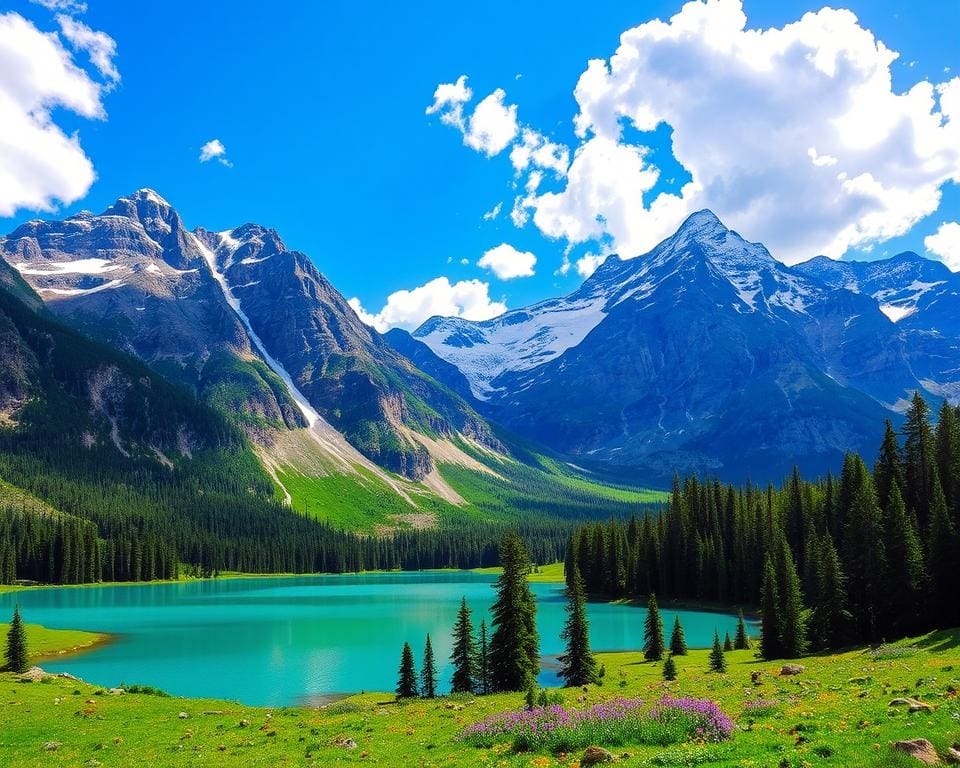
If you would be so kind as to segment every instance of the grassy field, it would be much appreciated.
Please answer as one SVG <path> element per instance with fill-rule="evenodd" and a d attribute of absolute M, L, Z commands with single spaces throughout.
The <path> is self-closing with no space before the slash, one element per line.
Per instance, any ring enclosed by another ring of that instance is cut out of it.
<path fill-rule="evenodd" d="M 388 694 L 361 694 L 318 709 L 293 708 L 281 709 L 251 708 L 228 702 L 171 698 L 139 693 L 113 696 L 93 686 L 59 678 L 24 684 L 5 672 L 0 675 L 0 766 L 325 766 L 333 764 L 371 764 L 383 766 L 501 766 L 505 768 L 570 768 L 579 756 L 512 752 L 506 742 L 484 750 L 457 742 L 459 731 L 489 714 L 522 707 L 522 695 L 443 698 L 399 704 Z M 794 677 L 779 676 L 780 664 L 757 660 L 750 651 L 728 653 L 729 671 L 722 675 L 707 672 L 706 651 L 695 651 L 679 661 L 679 680 L 669 684 L 661 681 L 661 664 L 645 663 L 637 652 L 601 655 L 606 671 L 604 686 L 562 691 L 566 707 L 581 707 L 617 696 L 641 697 L 652 703 L 666 692 L 714 699 L 738 724 L 732 740 L 718 744 L 687 744 L 664 748 L 629 744 L 613 749 L 623 766 L 721 766 L 743 768 L 784 768 L 920 766 L 919 762 L 894 755 L 887 742 L 924 736 L 942 750 L 960 738 L 960 631 L 936 633 L 872 651 L 865 649 L 801 659 L 806 670 Z M 931 704 L 931 711 L 909 714 L 905 708 L 888 705 L 897 696 L 911 696 Z M 751 715 L 746 702 L 764 700 L 766 708 Z"/>
<path fill-rule="evenodd" d="M 538 566 L 536 571 L 528 574 L 528 581 L 540 583 L 562 583 L 565 581 L 564 572 L 564 564 L 560 562 Z M 476 568 L 471 572 L 493 575 L 497 575 L 501 573 L 502 569 L 498 566 L 494 567 Z"/>
<path fill-rule="evenodd" d="M 27 643 L 32 663 L 39 663 L 46 658 L 86 650 L 109 640 L 109 636 L 101 634 L 76 630 L 69 630 L 49 629 L 38 625 L 26 624 Z M 10 624 L 0 622 L 0 637 L 5 638 Z"/>

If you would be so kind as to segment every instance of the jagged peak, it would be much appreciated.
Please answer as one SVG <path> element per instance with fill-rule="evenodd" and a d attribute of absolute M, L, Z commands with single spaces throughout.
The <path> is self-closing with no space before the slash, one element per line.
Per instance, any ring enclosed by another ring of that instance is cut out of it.
<path fill-rule="evenodd" d="M 729 230 L 710 209 L 702 209 L 689 215 L 677 230 L 677 234 L 686 233 L 702 233 L 713 231 L 725 232 Z"/>

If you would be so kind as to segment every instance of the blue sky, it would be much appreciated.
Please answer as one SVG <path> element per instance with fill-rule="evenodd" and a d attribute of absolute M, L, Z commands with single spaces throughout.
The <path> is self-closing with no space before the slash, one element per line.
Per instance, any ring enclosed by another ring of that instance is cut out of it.
<path fill-rule="evenodd" d="M 450 105 L 426 115 L 438 85 L 466 75 L 473 97 L 463 108 L 467 122 L 478 102 L 502 87 L 506 106 L 516 105 L 518 125 L 573 152 L 601 132 L 599 118 L 578 138 L 572 121 L 581 110 L 573 92 L 590 59 L 610 59 L 622 33 L 657 17 L 666 21 L 683 8 L 680 2 L 644 2 L 431 4 L 321 2 L 224 3 L 168 1 L 137 12 L 116 0 L 89 0 L 84 13 L 68 0 L 5 3 L 0 13 L 16 12 L 42 32 L 59 31 L 63 47 L 101 88 L 102 120 L 54 104 L 50 117 L 68 136 L 74 132 L 97 177 L 85 192 L 75 179 L 66 205 L 53 180 L 49 192 L 59 215 L 86 208 L 97 211 L 138 187 L 152 186 L 178 208 L 188 225 L 222 230 L 251 220 L 276 228 L 289 246 L 305 251 L 346 297 L 356 297 L 371 314 L 381 310 L 389 294 L 445 277 L 450 284 L 476 279 L 486 284 L 483 302 L 514 307 L 575 289 L 590 266 L 584 255 L 639 247 L 668 230 L 681 206 L 657 216 L 620 209 L 616 196 L 641 191 L 645 210 L 660 193 L 679 195 L 692 174 L 672 156 L 670 124 L 646 132 L 619 116 L 620 141 L 659 174 L 652 185 L 622 173 L 606 181 L 602 163 L 589 167 L 591 190 L 612 187 L 592 203 L 610 226 L 599 237 L 581 238 L 595 219 L 593 208 L 571 194 L 548 209 L 543 199 L 527 207 L 527 223 L 519 228 L 508 215 L 527 185 L 532 165 L 517 175 L 505 149 L 491 157 L 464 145 L 463 132 L 440 119 Z M 848 162 L 822 146 L 792 166 L 766 172 L 768 153 L 758 152 L 755 169 L 743 155 L 718 158 L 748 119 L 752 104 L 721 92 L 738 78 L 757 92 L 758 113 L 774 127 L 797 119 L 790 95 L 737 71 L 727 78 L 701 71 L 708 93 L 690 94 L 713 107 L 699 114 L 661 92 L 654 109 L 677 114 L 676 139 L 687 143 L 698 168 L 731 169 L 729 187 L 689 196 L 692 201 L 720 201 L 731 210 L 725 220 L 749 239 L 781 239 L 788 262 L 816 244 L 842 249 L 844 216 L 859 230 L 845 257 L 872 258 L 909 249 L 925 252 L 924 240 L 946 222 L 960 222 L 959 166 L 948 148 L 931 149 L 927 167 L 905 175 L 876 161 L 878 178 L 896 178 L 906 208 L 936 192 L 943 200 L 919 203 L 905 234 L 890 235 L 890 216 L 815 201 L 825 188 L 794 175 L 827 172 Z M 844 2 L 843 6 L 900 57 L 889 65 L 895 94 L 922 82 L 945 83 L 960 74 L 960 2 Z M 116 41 L 116 78 L 90 64 L 86 54 L 104 47 L 68 39 L 55 15 L 67 4 L 70 17 Z M 780 28 L 821 7 L 819 3 L 744 1 L 747 28 Z M 682 64 L 702 61 L 681 46 L 657 43 L 658 71 L 683 79 Z M 0 227 L 5 232 L 31 217 L 55 215 L 12 200 Z M 535 195 L 571 190 L 570 178 L 545 170 Z M 485 252 L 504 243 L 537 259 L 534 267 L 508 248 L 485 269 L 476 264 Z M 216 138 L 230 164 L 198 161 L 203 144 Z M 418 310 L 400 302 L 391 321 L 414 324 Z M 598 115 L 611 107 L 599 88 L 588 99 Z M 870 159 L 859 152 L 856 173 L 871 172 Z M 828 47 L 835 30 L 826 29 L 812 44 Z M 798 93 L 815 112 L 816 88 Z M 952 247 L 951 231 L 944 231 L 941 248 Z M 483 220 L 499 202 L 500 215 Z M 703 153 L 715 136 L 715 153 Z M 884 157 L 895 154 L 881 141 Z M 797 205 L 786 204 L 793 188 Z"/>

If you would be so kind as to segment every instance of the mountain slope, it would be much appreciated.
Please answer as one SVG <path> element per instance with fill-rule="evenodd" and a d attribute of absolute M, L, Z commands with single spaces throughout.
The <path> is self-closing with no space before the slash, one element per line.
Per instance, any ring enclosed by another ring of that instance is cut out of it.
<path fill-rule="evenodd" d="M 288 250 L 275 232 L 251 223 L 227 232 L 187 231 L 177 211 L 152 190 L 143 189 L 116 202 L 100 215 L 84 212 L 60 222 L 30 221 L 0 241 L 0 254 L 20 273 L 4 272 L 9 285 L 26 289 L 24 278 L 42 296 L 48 308 L 80 331 L 139 357 L 163 374 L 185 384 L 244 428 L 271 467 L 270 448 L 279 442 L 291 443 L 283 434 L 309 427 L 309 439 L 298 443 L 325 454 L 327 465 L 349 473 L 362 464 L 390 486 L 392 482 L 382 469 L 419 481 L 436 471 L 430 448 L 459 434 L 495 450 L 503 450 L 486 423 L 460 396 L 423 373 L 364 324 L 304 254 Z"/>
<path fill-rule="evenodd" d="M 761 245 L 745 241 L 706 210 L 691 216 L 676 233 L 645 255 L 629 261 L 611 257 L 571 296 L 540 303 L 482 323 L 446 318 L 432 318 L 412 334 L 466 376 L 485 413 L 519 433 L 583 460 L 633 468 L 645 479 L 663 480 L 675 471 L 707 471 L 729 477 L 766 479 L 786 473 L 795 461 L 812 473 L 832 465 L 849 449 L 873 451 L 886 410 L 919 384 L 905 355 L 902 336 L 871 298 L 825 285 L 777 262 Z"/>

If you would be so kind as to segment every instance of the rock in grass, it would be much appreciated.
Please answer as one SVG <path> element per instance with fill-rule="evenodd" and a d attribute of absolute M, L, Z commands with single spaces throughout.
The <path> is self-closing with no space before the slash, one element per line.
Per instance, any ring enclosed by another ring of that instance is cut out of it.
<path fill-rule="evenodd" d="M 960 764 L 960 745 L 955 745 L 949 748 L 948 747 L 944 760 L 947 764 Z"/>
<path fill-rule="evenodd" d="M 932 743 L 928 740 L 924 738 L 897 741 L 890 744 L 893 750 L 909 755 L 925 765 L 935 765 L 940 762 L 938 753 Z"/>
<path fill-rule="evenodd" d="M 52 752 L 56 751 L 62 746 L 61 742 L 53 741 L 47 741 L 43 746 L 44 751 Z"/>
<path fill-rule="evenodd" d="M 42 680 L 50 675 L 40 668 L 35 666 L 22 673 L 17 676 L 17 679 L 22 682 L 36 682 Z"/>
<path fill-rule="evenodd" d="M 798 664 L 786 664 L 781 667 L 780 674 L 782 676 L 791 676 L 798 675 L 805 671 L 805 666 Z"/>
<path fill-rule="evenodd" d="M 582 768 L 611 762 L 615 759 L 613 754 L 601 747 L 597 746 L 588 746 L 580 760 L 580 765 Z"/>
<path fill-rule="evenodd" d="M 178 718 L 181 719 L 187 719 L 190 715 L 186 712 L 182 711 L 178 713 Z"/>

